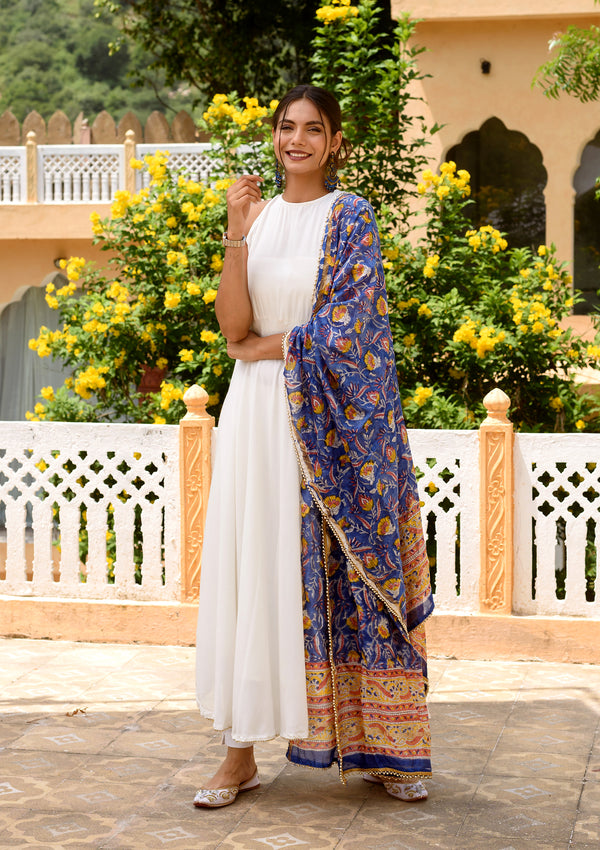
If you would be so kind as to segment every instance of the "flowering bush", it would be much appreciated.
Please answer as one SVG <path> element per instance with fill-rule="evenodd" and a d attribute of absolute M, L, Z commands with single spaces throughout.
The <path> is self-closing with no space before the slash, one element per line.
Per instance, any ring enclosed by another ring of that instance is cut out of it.
<path fill-rule="evenodd" d="M 410 427 L 474 428 L 486 414 L 481 399 L 497 384 L 511 397 L 511 418 L 517 428 L 528 430 L 600 430 L 595 399 L 578 393 L 572 370 L 599 365 L 600 346 L 586 343 L 559 323 L 570 314 L 574 301 L 571 278 L 556 260 L 553 246 L 540 245 L 536 253 L 526 249 L 510 249 L 502 234 L 489 224 L 473 230 L 464 213 L 470 192 L 470 176 L 450 162 L 442 163 L 439 175 L 426 169 L 417 188 L 425 200 L 427 224 L 423 239 L 415 245 L 393 234 L 383 234 L 382 243 L 390 301 L 390 312 L 405 416 Z"/>
<path fill-rule="evenodd" d="M 334 92 L 340 103 L 344 120 L 344 133 L 353 147 L 353 154 L 341 177 L 344 186 L 368 199 L 381 219 L 393 225 L 394 229 L 407 231 L 411 210 L 410 199 L 415 194 L 416 176 L 427 164 L 425 153 L 429 135 L 437 128 L 427 128 L 420 113 L 421 101 L 413 94 L 415 82 L 423 78 L 418 68 L 417 58 L 422 51 L 413 41 L 416 23 L 405 14 L 400 15 L 392 34 L 384 34 L 379 24 L 381 5 L 377 0 L 360 0 L 355 5 L 348 0 L 330 0 L 317 9 L 318 24 L 315 30 L 311 63 L 314 70 L 312 82 Z"/>
<path fill-rule="evenodd" d="M 43 400 L 28 417 L 92 421 L 104 418 L 161 423 L 176 421 L 184 410 L 181 401 L 185 384 L 199 379 L 209 392 L 211 406 L 218 406 L 227 384 L 230 365 L 212 308 L 222 261 L 220 238 L 225 211 L 223 183 L 209 188 L 167 170 L 168 154 L 160 152 L 145 158 L 151 183 L 135 195 L 125 191 L 117 191 L 110 220 L 101 220 L 97 214 L 91 214 L 95 243 L 110 254 L 107 273 L 75 256 L 63 264 L 68 283 L 57 289 L 49 283 L 45 300 L 60 313 L 62 328 L 53 332 L 43 328 L 30 345 L 41 356 L 53 355 L 72 368 L 72 375 L 57 392 L 50 387 L 42 389 Z M 149 373 L 159 378 L 160 387 L 153 392 L 144 387 Z"/>

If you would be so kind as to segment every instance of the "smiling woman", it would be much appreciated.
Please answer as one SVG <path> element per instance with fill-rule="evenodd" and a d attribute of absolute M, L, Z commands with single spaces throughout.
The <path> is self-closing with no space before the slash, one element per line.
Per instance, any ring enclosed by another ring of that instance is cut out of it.
<path fill-rule="evenodd" d="M 228 754 L 218 771 L 195 796 L 196 807 L 222 807 L 260 784 L 252 744 L 279 736 L 289 741 L 288 758 L 297 764 L 324 769 L 337 762 L 342 780 L 355 771 L 383 784 L 388 794 L 410 802 L 428 796 L 420 780 L 430 775 L 429 728 L 426 704 L 426 663 L 423 623 L 433 608 L 416 482 L 400 405 L 378 233 L 373 210 L 362 197 L 337 189 L 337 169 L 348 157 L 338 101 L 324 89 L 301 85 L 282 98 L 273 115 L 273 145 L 283 191 L 267 202 L 261 198 L 261 175 L 243 175 L 227 190 L 228 226 L 223 240 L 226 250 L 215 310 L 235 368 L 220 420 L 203 548 L 197 643 L 197 697 L 200 710 L 223 732 Z"/>

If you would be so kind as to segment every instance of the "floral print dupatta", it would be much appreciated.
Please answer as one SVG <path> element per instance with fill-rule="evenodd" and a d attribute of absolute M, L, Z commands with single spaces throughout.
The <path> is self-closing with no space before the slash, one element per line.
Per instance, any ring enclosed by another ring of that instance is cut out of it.
<path fill-rule="evenodd" d="M 292 434 L 302 472 L 302 554 L 305 657 L 309 727 L 308 740 L 290 742 L 287 758 L 296 763 L 313 767 L 328 767 L 337 760 L 342 781 L 353 770 L 414 780 L 430 776 L 430 745 L 426 693 L 426 658 L 423 622 L 433 609 L 428 563 L 420 516 L 418 490 L 400 403 L 378 233 L 372 208 L 364 199 L 346 192 L 333 202 L 324 237 L 312 316 L 307 324 L 294 328 L 288 335 L 284 374 Z"/>

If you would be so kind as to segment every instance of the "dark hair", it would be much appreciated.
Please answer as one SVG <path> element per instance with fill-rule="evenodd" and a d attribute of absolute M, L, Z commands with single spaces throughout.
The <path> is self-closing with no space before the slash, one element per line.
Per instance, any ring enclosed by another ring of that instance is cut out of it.
<path fill-rule="evenodd" d="M 342 129 L 342 119 L 340 106 L 334 95 L 325 89 L 308 84 L 301 84 L 288 91 L 281 99 L 272 117 L 272 125 L 275 131 L 280 121 L 284 119 L 291 104 L 296 101 L 305 98 L 311 101 L 319 112 L 321 119 L 326 118 L 330 128 L 332 136 Z M 346 164 L 352 150 L 352 145 L 342 136 L 340 147 L 334 155 L 337 167 L 341 167 Z"/>

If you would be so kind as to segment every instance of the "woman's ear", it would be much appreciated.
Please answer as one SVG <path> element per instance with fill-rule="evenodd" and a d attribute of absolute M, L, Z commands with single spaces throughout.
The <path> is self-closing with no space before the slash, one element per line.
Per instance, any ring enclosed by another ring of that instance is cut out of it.
<path fill-rule="evenodd" d="M 331 151 L 336 154 L 339 152 L 342 141 L 342 131 L 337 131 L 333 136 L 331 142 Z"/>

